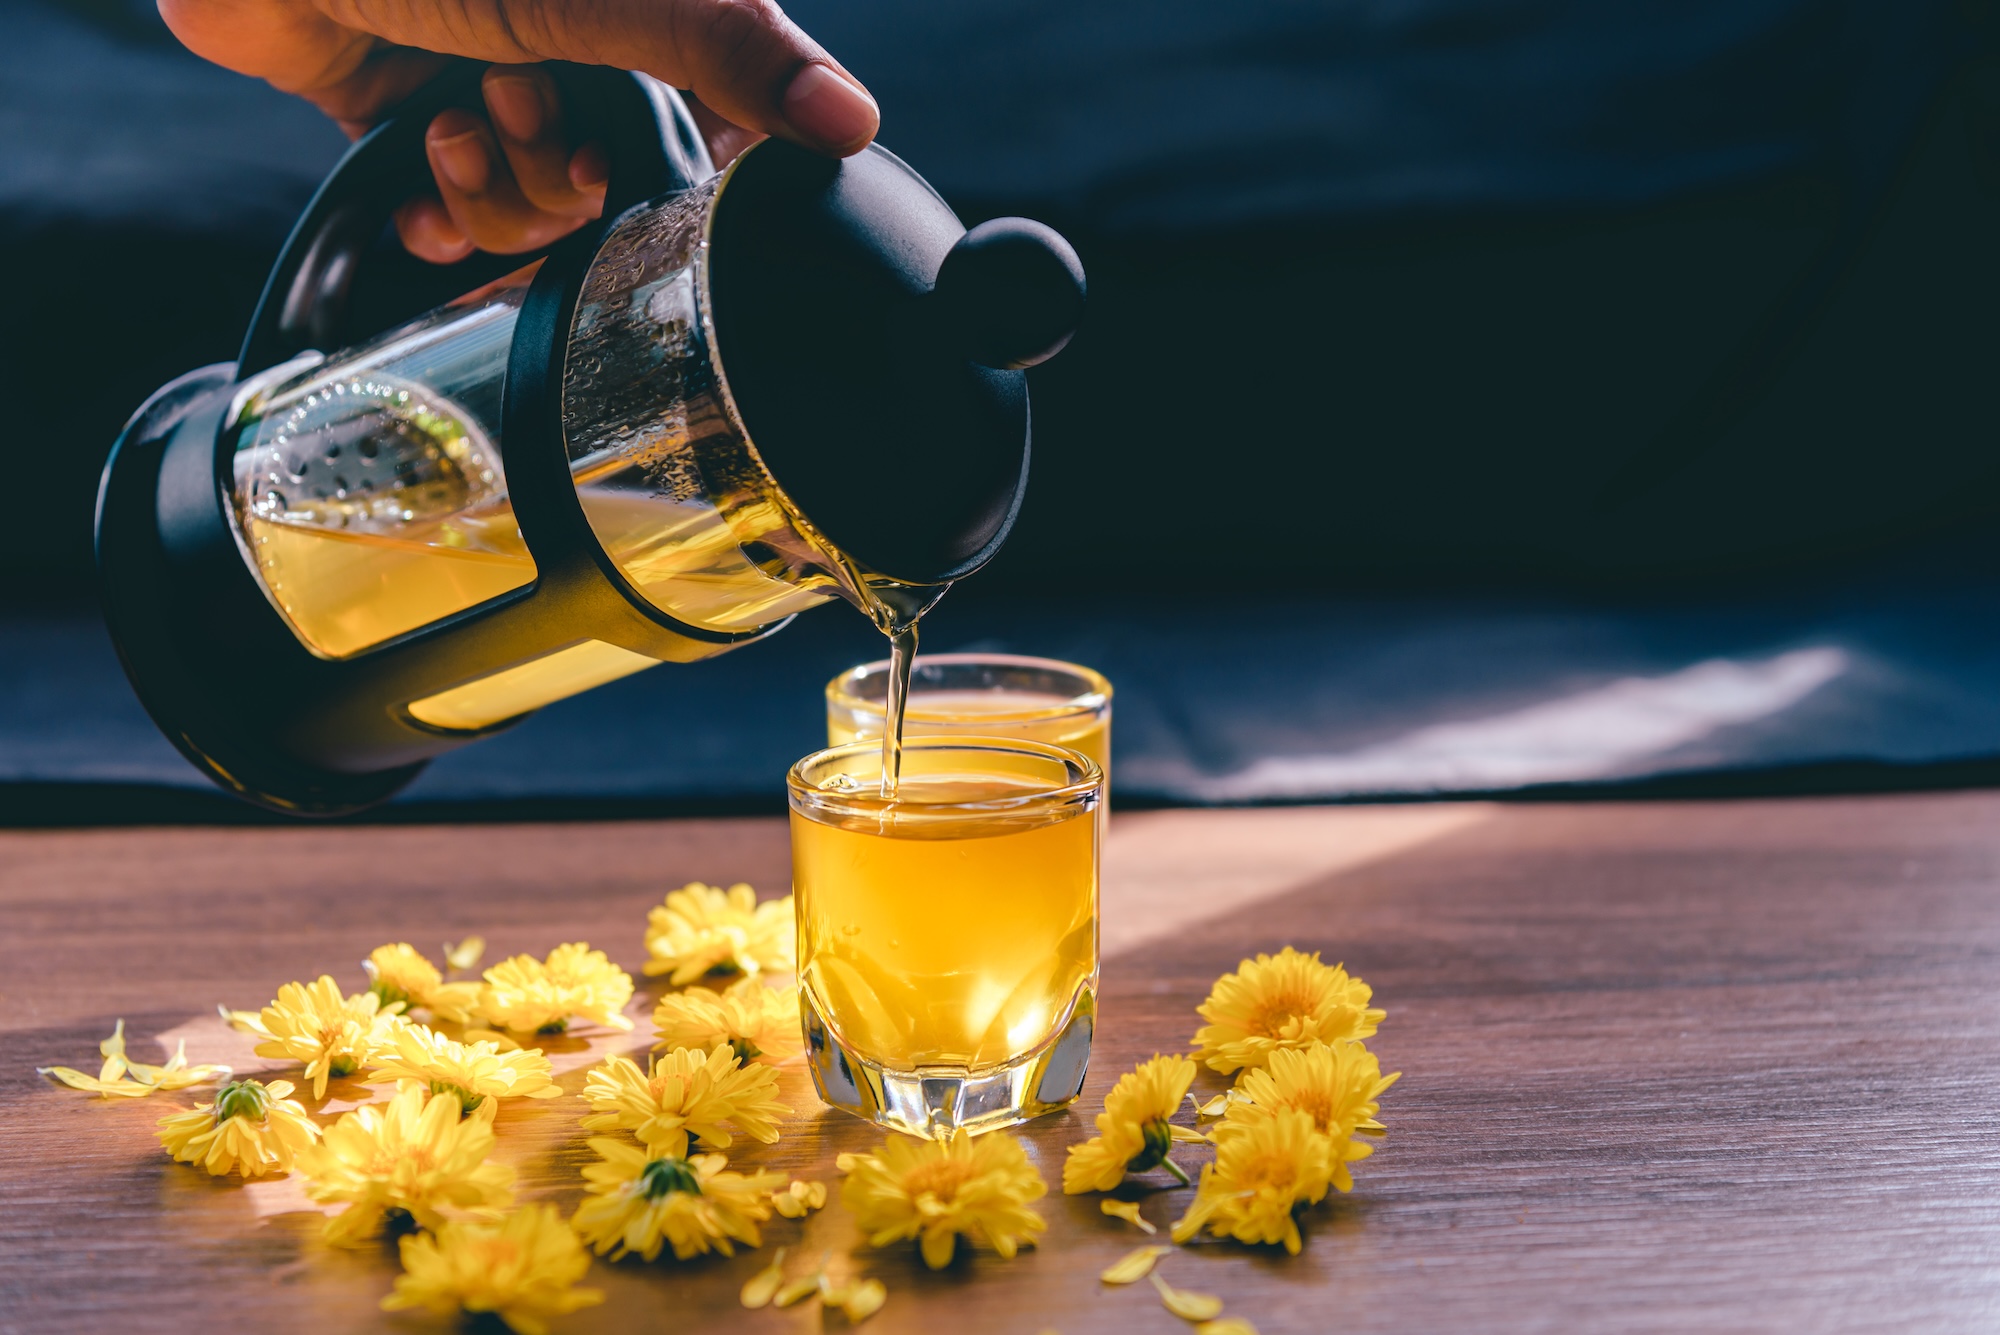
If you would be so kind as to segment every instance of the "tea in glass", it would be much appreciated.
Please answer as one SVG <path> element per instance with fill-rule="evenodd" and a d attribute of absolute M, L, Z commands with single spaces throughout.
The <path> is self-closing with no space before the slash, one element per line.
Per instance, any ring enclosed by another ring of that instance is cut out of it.
<path fill-rule="evenodd" d="M 1079 1094 L 1088 1057 L 1096 1008 L 1100 768 L 1080 752 L 1032 741 L 920 736 L 907 740 L 896 797 L 880 796 L 882 749 L 876 741 L 855 741 L 805 758 L 788 774 L 803 1016 L 816 1085 L 827 1102 L 897 1129 L 929 1137 L 1009 1125 L 1065 1105 Z"/>
<path fill-rule="evenodd" d="M 1106 776 L 1106 805 L 1110 770 L 1111 683 L 1100 673 L 1078 664 L 1027 656 L 967 653 L 917 656 L 911 672 L 903 735 L 958 735 L 1030 739 L 1075 750 L 1093 759 Z M 890 663 L 886 660 L 854 667 L 830 681 L 825 689 L 829 746 L 883 736 Z"/>

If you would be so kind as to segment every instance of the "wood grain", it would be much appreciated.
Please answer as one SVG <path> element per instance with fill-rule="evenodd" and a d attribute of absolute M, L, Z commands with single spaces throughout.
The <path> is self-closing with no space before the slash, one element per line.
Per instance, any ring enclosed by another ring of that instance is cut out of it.
<path fill-rule="evenodd" d="M 1246 953 L 1289 942 L 1348 962 L 1390 1010 L 1377 1048 L 1405 1076 L 1383 1105 L 1390 1136 L 1349 1195 L 1309 1215 L 1306 1253 L 1294 1260 L 1221 1244 L 1185 1248 L 1164 1263 L 1174 1282 L 1219 1294 L 1263 1331 L 1991 1330 L 2000 1316 L 2000 795 L 1489 809 L 1361 857 L 1365 834 L 1321 812 L 1149 814 L 1124 831 L 1188 855 L 1123 861 L 1182 916 L 1191 893 L 1213 895 L 1219 916 L 1177 925 L 1106 961 L 1099 1046 L 1081 1110 L 1033 1124 L 1023 1136 L 1050 1183 L 1112 1079 L 1140 1057 L 1185 1046 L 1208 983 Z M 295 1183 L 235 1186 L 166 1161 L 150 1137 L 153 1119 L 188 1095 L 112 1105 L 48 1085 L 34 1066 L 85 1061 L 121 1015 L 143 1057 L 154 1035 L 187 1036 L 193 1057 L 264 1065 L 211 1017 L 213 1004 L 257 1005 L 288 979 L 327 971 L 358 987 L 360 957 L 386 939 L 435 945 L 480 930 L 504 953 L 584 937 L 635 968 L 644 909 L 689 877 L 782 887 L 788 859 L 779 821 L 544 826 L 0 833 L 0 1330 L 435 1329 L 421 1318 L 379 1315 L 394 1257 L 326 1250 Z M 836 1206 L 804 1224 L 775 1221 L 766 1242 L 868 1269 L 892 1294 L 871 1332 L 1182 1331 L 1147 1287 L 1103 1289 L 1095 1273 L 1141 1239 L 1086 1198 L 1045 1199 L 1047 1241 L 1010 1263 L 985 1254 L 931 1275 L 905 1250 L 867 1253 Z M 745 1314 L 734 1294 L 768 1252 L 724 1262 L 596 1265 L 608 1301 L 559 1330 L 819 1330 L 815 1306 Z M 575 1200 L 582 1104 L 567 1099 L 502 1115 L 503 1149 L 532 1195 Z M 785 1086 L 801 1116 L 781 1145 L 743 1157 L 831 1181 L 833 1154 L 872 1145 L 876 1132 L 817 1105 L 796 1073 Z M 1129 1194 L 1164 1225 L 1187 1198 L 1161 1181 Z M 618 1038 L 557 1054 L 573 1091 L 586 1064 Z M 1139 879 L 1106 903 L 1144 904 Z M 1270 852 L 1320 839 L 1326 856 Z"/>

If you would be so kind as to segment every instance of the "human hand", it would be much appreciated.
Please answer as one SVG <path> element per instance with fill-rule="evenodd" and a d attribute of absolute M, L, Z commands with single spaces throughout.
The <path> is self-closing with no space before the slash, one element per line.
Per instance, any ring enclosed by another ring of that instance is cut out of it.
<path fill-rule="evenodd" d="M 186 46 L 204 58 L 306 98 L 356 137 L 440 71 L 448 55 L 493 62 L 481 83 L 486 115 L 450 108 L 432 120 L 425 141 L 439 196 L 408 201 L 396 214 L 397 229 L 412 254 L 444 264 L 478 249 L 514 254 L 539 248 L 601 212 L 609 167 L 601 145 L 572 142 L 554 83 L 534 62 L 555 59 L 642 71 L 695 94 L 691 108 L 721 161 L 762 135 L 775 135 L 836 156 L 859 151 L 873 136 L 880 120 L 872 97 L 769 0 L 286 0 L 158 0 L 163 18 Z"/>

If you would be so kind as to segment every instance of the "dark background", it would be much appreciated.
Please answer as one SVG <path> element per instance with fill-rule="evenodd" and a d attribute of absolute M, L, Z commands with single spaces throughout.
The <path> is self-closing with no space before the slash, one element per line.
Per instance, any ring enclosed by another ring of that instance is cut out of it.
<path fill-rule="evenodd" d="M 2000 751 L 2000 726 L 1984 710 L 1990 645 L 1961 642 L 1998 583 L 2000 98 L 1993 7 L 1946 0 L 1337 0 L 1114 0 L 1087 6 L 1044 0 L 800 0 L 790 12 L 872 88 L 884 109 L 883 140 L 934 181 L 967 219 L 1024 212 L 1064 229 L 1090 270 L 1092 305 L 1071 349 L 1034 375 L 1035 467 L 1020 527 L 992 566 L 955 591 L 930 643 L 1086 654 L 1121 625 L 1133 713 L 1158 715 L 1183 767 L 1223 772 L 1260 752 L 1227 718 L 1335 695 L 1341 725 L 1298 721 L 1298 748 L 1536 697 L 1536 692 L 1891 617 L 1903 629 L 1862 636 L 1931 741 L 1863 706 L 1782 746 L 1707 756 L 1703 765 L 1963 758 Z M 123 418 L 161 381 L 232 354 L 275 247 L 344 140 L 308 106 L 187 56 L 142 0 L 0 0 L 0 385 L 6 516 L 0 534 L 0 679 L 14 684 L 0 744 L 34 730 L 90 729 L 111 705 L 22 705 L 104 655 L 90 628 L 90 516 L 98 470 Z M 725 671 L 807 702 L 822 667 L 869 650 L 825 629 L 782 686 L 744 650 Z M 1144 676 L 1161 645 L 1224 641 L 1215 669 L 1145 696 Z M 628 728 L 641 685 L 596 692 L 604 729 Z M 703 790 L 699 755 L 651 786 Z M 15 777 L 61 776 L 68 761 L 33 762 Z"/>
<path fill-rule="evenodd" d="M 988 594 L 1062 579 L 1113 588 L 1610 586 L 1833 561 L 1992 518 L 2000 280 L 2000 98 L 1979 13 L 1933 1 L 1720 0 L 1678 5 L 1491 0 L 1420 4 L 966 3 L 804 0 L 793 14 L 872 86 L 884 107 L 883 139 L 936 181 L 967 217 L 1027 212 L 1063 227 L 1084 254 L 1093 283 L 1090 317 L 1069 351 L 1036 375 L 1036 476 L 1020 531 L 979 585 Z M 123 418 L 153 386 L 196 364 L 229 358 L 282 232 L 343 140 L 303 104 L 186 56 L 140 0 L 9 1 L 0 88 L 0 253 L 7 260 L 0 333 L 9 519 L 0 529 L 0 571 L 21 585 L 77 588 L 88 572 L 88 515 L 99 465 Z"/>

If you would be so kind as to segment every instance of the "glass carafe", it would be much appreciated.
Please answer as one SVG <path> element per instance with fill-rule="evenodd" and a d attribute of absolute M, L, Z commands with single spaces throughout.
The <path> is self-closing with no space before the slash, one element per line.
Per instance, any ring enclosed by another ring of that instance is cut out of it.
<path fill-rule="evenodd" d="M 531 269 L 325 360 L 307 356 L 246 385 L 236 417 L 233 500 L 243 548 L 271 600 L 301 640 L 322 658 L 350 657 L 531 584 L 537 572 L 510 505 L 500 445 L 502 396 L 514 333 Z M 793 508 L 752 447 L 717 372 L 705 311 L 703 224 L 717 185 L 714 180 L 634 212 L 610 232 L 589 267 L 570 330 L 562 389 L 563 430 L 573 484 L 591 528 L 623 577 L 651 604 L 678 622 L 716 633 L 756 632 L 864 582 Z M 599 682 L 651 663 L 605 644 Z"/>

